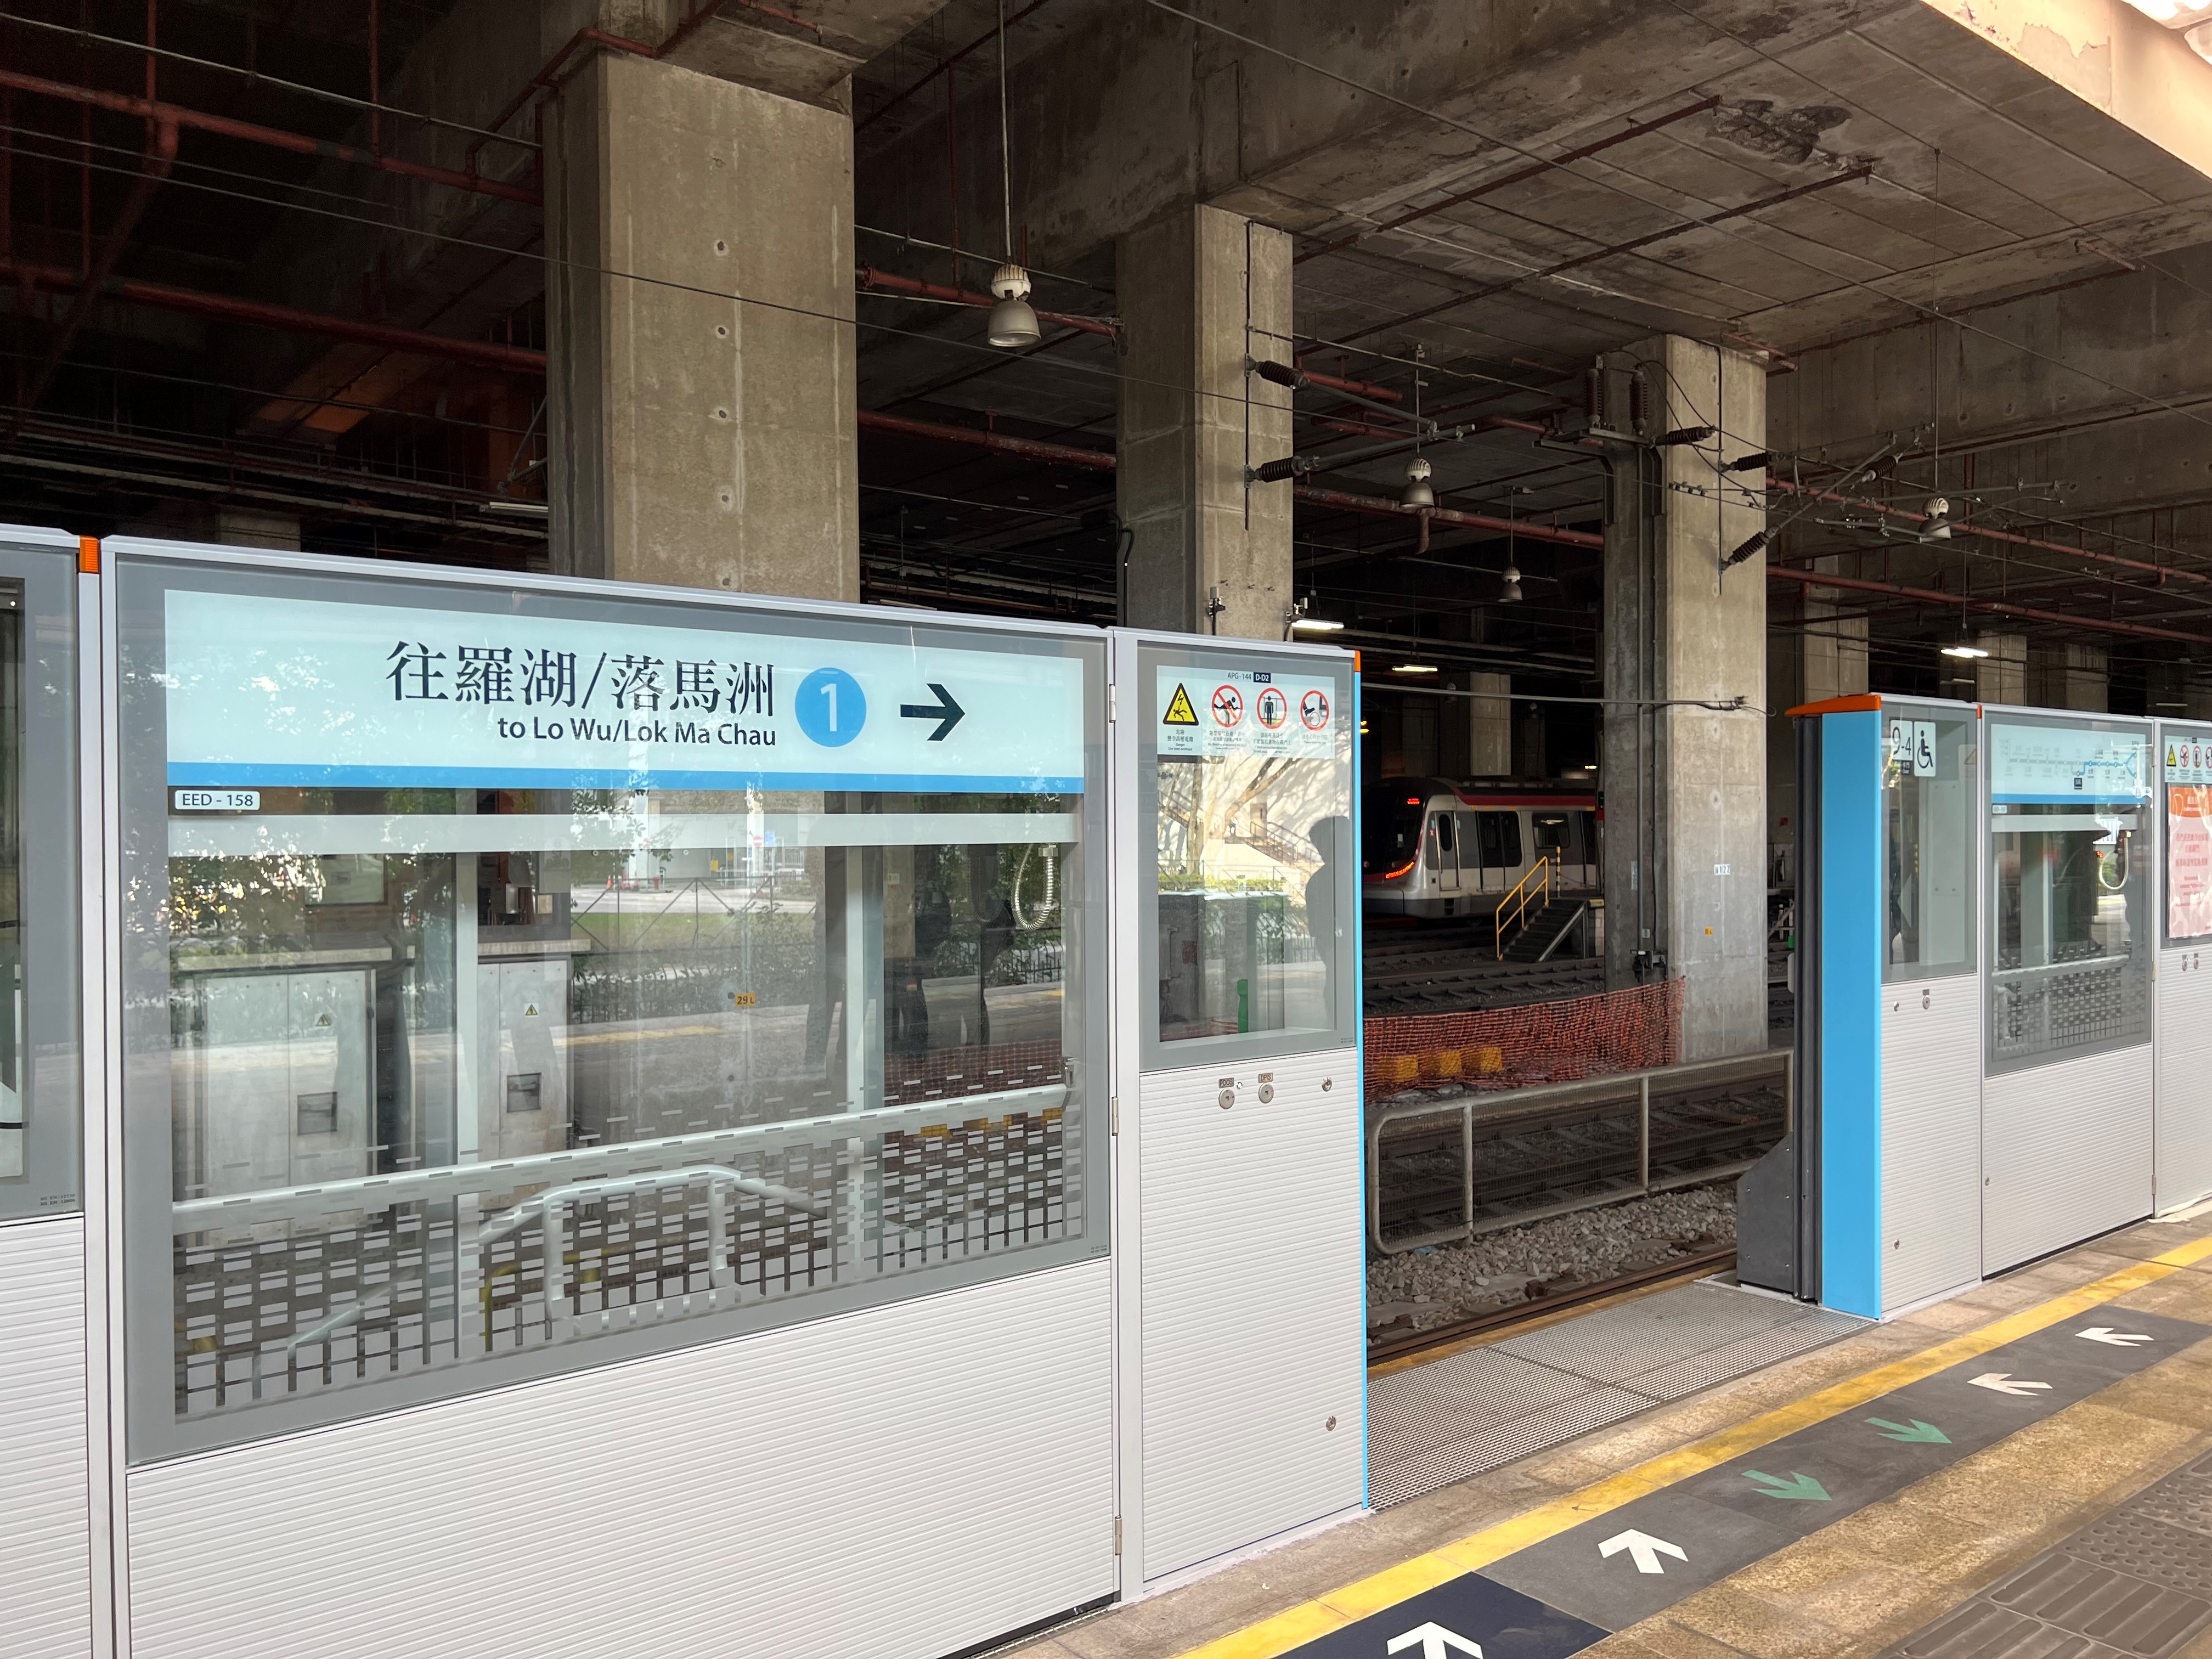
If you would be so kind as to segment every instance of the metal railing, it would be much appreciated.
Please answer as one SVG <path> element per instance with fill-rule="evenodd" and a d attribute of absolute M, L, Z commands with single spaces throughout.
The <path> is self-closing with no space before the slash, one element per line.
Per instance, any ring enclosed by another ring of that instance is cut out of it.
<path fill-rule="evenodd" d="M 1791 1052 L 1785 1048 L 1723 1060 L 1692 1062 L 1511 1091 L 1468 1095 L 1455 1102 L 1425 1101 L 1385 1106 L 1373 1115 L 1367 1128 L 1366 1201 L 1370 1240 L 1382 1254 L 1398 1254 L 1613 1202 L 1631 1194 L 1629 1189 L 1580 1196 L 1548 1206 L 1478 1224 L 1474 1146 L 1478 1119 L 1486 1129 L 1535 1127 L 1563 1109 L 1634 1097 L 1638 1112 L 1637 1196 L 1710 1180 L 1728 1170 L 1707 1170 L 1654 1185 L 1650 1171 L 1650 1105 L 1655 1081 L 1662 1091 L 1776 1078 L 1782 1081 L 1784 1103 L 1783 1133 L 1787 1133 L 1794 1116 Z M 1381 1165 L 1383 1133 L 1395 1123 L 1454 1116 L 1459 1119 L 1462 1186 L 1462 1221 L 1456 1225 L 1386 1241 L 1382 1226 Z"/>
<path fill-rule="evenodd" d="M 1502 961 L 1508 944 L 1507 910 L 1510 904 L 1513 909 L 1516 936 L 1525 926 L 1532 883 L 1541 891 L 1542 900 L 1538 911 L 1550 903 L 1554 862 L 1550 852 L 1541 854 L 1536 865 L 1500 899 L 1496 915 L 1496 957 Z"/>

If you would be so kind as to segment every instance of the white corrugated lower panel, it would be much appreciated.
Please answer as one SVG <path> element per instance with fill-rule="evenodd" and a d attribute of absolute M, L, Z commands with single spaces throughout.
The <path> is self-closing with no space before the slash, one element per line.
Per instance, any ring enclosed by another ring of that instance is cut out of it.
<path fill-rule="evenodd" d="M 2157 1209 L 2163 1211 L 2189 1204 L 2212 1193 L 2212 965 L 2201 948 L 2166 952 L 2159 963 L 2156 1016 L 2155 1176 Z"/>
<path fill-rule="evenodd" d="M 91 1650 L 90 1557 L 83 1233 L 81 1218 L 70 1218 L 0 1225 L 0 1561 L 4 1561 L 4 1590 L 0 1590 L 0 1656 L 7 1659 L 66 1659 Z"/>
<path fill-rule="evenodd" d="M 1882 986 L 1881 1129 L 1881 1307 L 1886 1313 L 1976 1280 L 1981 1274 L 1981 994 L 1978 976 L 1971 975 Z"/>
<path fill-rule="evenodd" d="M 1983 1085 L 1984 1272 L 1991 1274 L 2149 1214 L 2153 1199 L 2152 1049 L 2148 1044 L 1988 1078 Z"/>
<path fill-rule="evenodd" d="M 132 1659 L 299 1659 L 338 1652 L 398 1659 L 540 1659 L 832 1655 L 840 1659 L 933 1659 L 1114 1592 L 1110 1270 L 1103 1259 L 134 1472 L 130 1475 Z"/>
<path fill-rule="evenodd" d="M 1146 1077 L 1141 1080 L 1141 1254 L 1144 1577 L 1154 1579 L 1364 1502 L 1364 1358 L 1359 1073 L 1349 1050 Z M 1239 1085 L 1233 1109 L 1218 1107 L 1219 1079 L 1233 1072 Z M 1257 1102 L 1257 1075 L 1273 1072 L 1276 1100 Z"/>

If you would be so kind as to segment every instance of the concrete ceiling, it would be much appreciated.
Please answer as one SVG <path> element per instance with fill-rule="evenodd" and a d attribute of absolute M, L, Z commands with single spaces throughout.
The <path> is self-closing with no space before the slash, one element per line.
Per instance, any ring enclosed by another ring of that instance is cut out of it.
<path fill-rule="evenodd" d="M 1297 234 L 1296 319 L 1308 364 L 1407 392 L 1420 358 L 1427 408 L 1543 417 L 1582 403 L 1582 372 L 1596 354 L 1664 330 L 1739 346 L 1778 374 L 1833 343 L 2121 272 L 2145 258 L 2212 241 L 2212 67 L 2118 0 L 2013 0 L 2002 27 L 1960 0 L 1958 17 L 1923 0 L 1630 0 L 1518 8 L 1408 3 L 1380 18 L 1317 3 L 1188 0 L 1214 29 L 1134 0 L 1052 0 L 1008 8 L 1015 216 L 1036 263 L 1075 279 L 1040 295 L 1062 309 L 1109 313 L 1113 236 L 1179 203 L 1208 200 Z M 963 244 L 994 250 L 1000 204 L 994 7 L 957 0 L 855 78 L 861 222 L 949 242 L 957 210 Z M 862 318 L 908 333 L 863 338 L 862 407 L 1005 417 L 1031 434 L 1109 444 L 1117 409 L 1110 350 L 1081 336 L 1020 361 L 982 356 L 973 313 L 872 301 Z M 1431 453 L 1445 501 L 1587 524 L 1597 513 L 1594 468 L 1504 432 Z M 2050 336 L 2004 337 L 2020 319 L 1996 311 L 1973 325 L 1984 359 L 2016 352 L 2076 405 L 2112 402 L 2118 380 L 2075 374 Z M 1346 467 L 1322 482 L 1364 493 L 1395 495 L 1403 459 Z M 951 256 L 890 245 L 882 262 L 951 280 Z M 1856 443 L 1864 428 L 1832 408 L 1805 435 Z M 1364 441 L 1306 422 L 1297 447 L 1323 455 Z M 1300 536 L 1349 542 L 1352 525 L 1302 511 Z M 1347 413 L 1340 399 L 1301 393 L 1307 416 Z M 1450 587 L 1413 567 L 1382 585 Z M 962 89 L 948 123 L 945 81 Z"/>

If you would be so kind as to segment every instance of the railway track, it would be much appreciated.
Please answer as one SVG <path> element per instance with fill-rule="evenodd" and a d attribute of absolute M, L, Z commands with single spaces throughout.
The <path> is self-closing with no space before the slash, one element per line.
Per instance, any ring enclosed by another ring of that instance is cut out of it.
<path fill-rule="evenodd" d="M 1367 1355 L 1370 1367 L 1453 1346 L 1474 1338 L 1508 1331 L 1571 1310 L 1728 1270 L 1735 1265 L 1736 1255 L 1732 1246 L 1687 1255 L 1480 1314 L 1449 1324 L 1413 1333 L 1391 1333 L 1370 1337 Z"/>

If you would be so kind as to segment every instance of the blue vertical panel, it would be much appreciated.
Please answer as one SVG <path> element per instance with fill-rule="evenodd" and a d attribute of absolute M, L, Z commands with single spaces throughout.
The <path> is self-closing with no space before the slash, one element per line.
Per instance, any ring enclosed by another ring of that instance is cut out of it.
<path fill-rule="evenodd" d="M 1361 1414 L 1363 1502 L 1371 1504 L 1371 1437 L 1366 1432 L 1371 1408 L 1367 1367 L 1366 1295 L 1367 1284 L 1365 1193 L 1370 1175 L 1366 1169 L 1364 1036 L 1364 877 L 1363 816 L 1358 808 L 1361 795 L 1361 756 L 1364 715 L 1358 655 L 1354 653 L 1351 678 L 1352 757 L 1352 867 L 1358 878 L 1352 906 L 1352 927 L 1351 963 L 1360 977 L 1359 1006 L 1355 1018 L 1355 1071 L 1359 1081 L 1355 1131 L 1359 1135 L 1361 1174 L 1358 1272 L 1362 1288 L 1363 1317 L 1358 1340 L 1361 1346 L 1362 1407 Z"/>
<path fill-rule="evenodd" d="M 1881 1316 L 1881 951 L 1882 900 L 1881 860 L 1881 716 L 1875 710 L 1822 715 L 1820 996 L 1821 1303 L 1839 1310 L 1875 1319 Z"/>

